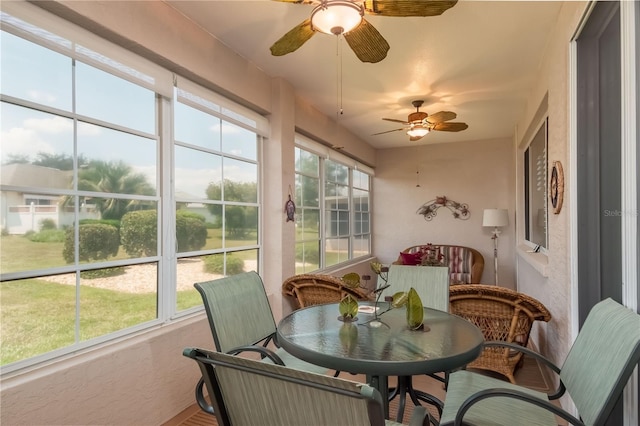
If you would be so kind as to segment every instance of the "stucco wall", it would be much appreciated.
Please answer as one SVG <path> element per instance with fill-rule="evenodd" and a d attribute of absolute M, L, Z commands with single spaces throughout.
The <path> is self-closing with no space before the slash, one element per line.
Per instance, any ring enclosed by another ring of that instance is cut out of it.
<path fill-rule="evenodd" d="M 2 379 L 0 423 L 4 425 L 96 425 L 101 424 L 124 425 L 157 425 L 163 423 L 194 403 L 194 388 L 200 376 L 199 370 L 195 362 L 181 355 L 184 348 L 190 346 L 210 348 L 214 346 L 207 320 L 200 315 L 191 319 L 158 328 L 99 349 L 51 363 L 47 367 Z"/>
<path fill-rule="evenodd" d="M 563 6 L 542 63 L 540 67 L 539 78 L 528 102 L 528 109 L 518 127 L 523 132 L 517 136 L 519 145 L 523 143 L 524 132 L 534 120 L 536 111 L 544 98 L 547 97 L 549 123 L 548 132 L 548 163 L 549 175 L 553 161 L 561 161 L 564 171 L 565 183 L 564 202 L 561 214 L 554 214 L 549 202 L 550 212 L 548 222 L 549 242 L 546 256 L 526 254 L 524 246 L 519 244 L 517 258 L 518 264 L 517 275 L 518 289 L 538 299 L 548 308 L 552 315 L 552 320 L 540 329 L 538 324 L 532 332 L 532 341 L 549 357 L 559 363 L 564 360 L 577 331 L 572 329 L 572 301 L 574 297 L 572 293 L 570 215 L 573 207 L 570 202 L 571 191 L 574 186 L 570 179 L 571 172 L 569 159 L 570 141 L 570 93 L 569 80 L 570 42 L 586 7 L 585 2 L 565 2 Z M 523 232 L 520 228 L 518 234 L 522 238 Z M 523 212 L 518 219 L 523 222 Z M 522 156 L 522 148 L 517 153 Z M 521 190 L 518 198 L 522 197 Z"/>
<path fill-rule="evenodd" d="M 512 140 L 505 139 L 429 145 L 428 134 L 420 144 L 414 147 L 379 150 L 373 189 L 373 210 L 374 252 L 383 264 L 397 260 L 399 251 L 416 244 L 434 243 L 469 246 L 481 252 L 485 260 L 485 267 L 482 278 L 483 283 L 494 284 L 492 229 L 483 228 L 482 223 L 483 210 L 487 208 L 504 208 L 509 210 L 509 226 L 504 228 L 499 238 L 499 285 L 515 289 L 514 227 L 515 207 L 514 195 L 515 189 L 514 149 Z M 450 211 L 443 207 L 437 211 L 437 216 L 430 221 L 425 221 L 422 215 L 416 214 L 417 209 L 426 202 L 443 195 L 454 201 L 467 204 L 471 213 L 468 220 L 455 219 Z"/>

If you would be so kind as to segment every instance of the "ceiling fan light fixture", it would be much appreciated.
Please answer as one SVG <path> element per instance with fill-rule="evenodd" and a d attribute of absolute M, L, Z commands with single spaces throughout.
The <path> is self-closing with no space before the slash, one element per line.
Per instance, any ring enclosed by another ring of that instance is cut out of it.
<path fill-rule="evenodd" d="M 333 0 L 321 1 L 321 4 L 315 7 L 311 14 L 311 24 L 315 30 L 328 34 L 338 35 L 349 32 L 358 26 L 361 22 L 364 14 L 363 6 L 352 1 Z"/>
<path fill-rule="evenodd" d="M 411 137 L 423 137 L 429 133 L 429 128 L 421 125 L 416 125 L 407 131 L 407 135 Z"/>

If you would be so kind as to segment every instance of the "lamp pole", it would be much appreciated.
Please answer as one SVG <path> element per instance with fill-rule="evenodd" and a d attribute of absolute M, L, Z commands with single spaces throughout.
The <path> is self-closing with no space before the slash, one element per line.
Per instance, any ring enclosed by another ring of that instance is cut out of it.
<path fill-rule="evenodd" d="M 498 284 L 498 239 L 501 232 L 499 228 L 507 226 L 508 222 L 508 211 L 505 209 L 485 209 L 483 216 L 483 227 L 493 227 L 492 238 L 494 241 L 494 282 L 497 287 Z"/>
<path fill-rule="evenodd" d="M 500 234 L 500 230 L 496 227 L 495 226 L 493 233 L 492 239 L 494 240 L 494 280 L 496 287 L 498 284 L 498 235 Z"/>

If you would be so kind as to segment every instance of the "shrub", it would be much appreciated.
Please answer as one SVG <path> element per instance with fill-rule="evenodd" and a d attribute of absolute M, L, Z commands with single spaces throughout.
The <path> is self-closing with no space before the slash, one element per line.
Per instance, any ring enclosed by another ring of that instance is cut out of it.
<path fill-rule="evenodd" d="M 57 227 L 56 223 L 53 219 L 49 218 L 45 218 L 47 219 L 42 219 L 40 222 L 40 231 L 53 230 L 57 229 Z"/>
<path fill-rule="evenodd" d="M 126 213 L 122 218 L 120 226 L 120 236 L 122 245 L 127 254 L 134 257 L 147 256 L 155 256 L 157 253 L 157 214 L 155 210 L 143 210 Z"/>
<path fill-rule="evenodd" d="M 176 235 L 179 252 L 193 251 L 198 250 L 206 245 L 207 233 L 207 229 L 204 216 L 191 212 L 183 210 L 178 210 L 176 214 Z"/>
<path fill-rule="evenodd" d="M 89 224 L 103 224 L 110 225 L 116 227 L 119 231 L 120 227 L 120 220 L 112 219 L 81 219 L 79 222 L 80 225 Z"/>
<path fill-rule="evenodd" d="M 225 273 L 224 268 L 224 254 L 215 254 L 204 257 L 204 272 L 208 273 L 223 274 Z M 227 262 L 227 266 L 226 275 L 233 275 L 241 273 L 244 271 L 244 261 L 240 258 L 231 254 L 226 256 Z"/>
<path fill-rule="evenodd" d="M 110 256 L 116 256 L 118 252 L 120 241 L 118 230 L 113 226 L 102 224 L 88 224 L 79 226 L 79 260 L 84 261 L 101 260 L 106 259 Z M 69 228 L 66 232 L 65 242 L 63 252 L 63 257 L 68 264 L 74 262 L 74 232 L 73 228 Z"/>

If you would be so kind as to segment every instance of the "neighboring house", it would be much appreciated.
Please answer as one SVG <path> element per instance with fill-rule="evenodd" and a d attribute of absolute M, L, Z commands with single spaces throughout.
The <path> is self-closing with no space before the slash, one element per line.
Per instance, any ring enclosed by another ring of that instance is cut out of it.
<path fill-rule="evenodd" d="M 73 220 L 73 206 L 62 206 L 62 196 L 51 194 L 39 194 L 30 192 L 28 188 L 48 188 L 54 189 L 68 188 L 72 181 L 72 172 L 30 164 L 8 164 L 0 167 L 0 184 L 9 189 L 1 191 L 0 198 L 0 224 L 3 230 L 11 234 L 24 234 L 29 231 L 38 231 L 41 223 L 44 219 L 51 219 L 60 228 L 71 224 Z M 81 209 L 81 218 L 87 218 L 100 219 L 100 214 L 96 210 L 95 206 L 82 204 Z"/>

